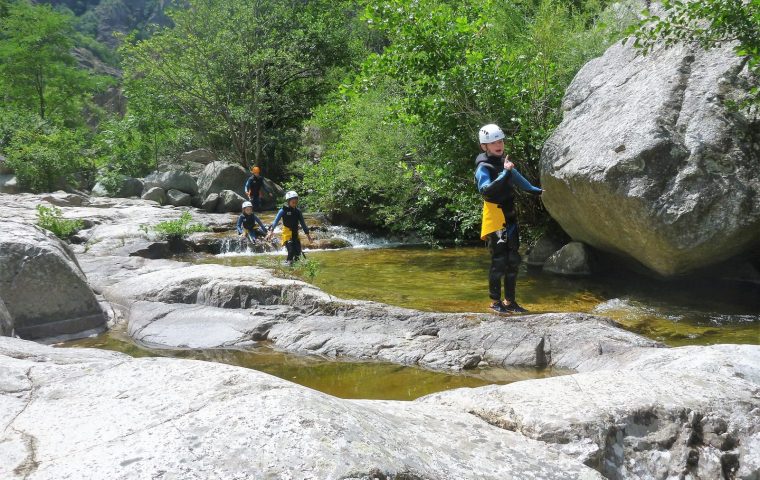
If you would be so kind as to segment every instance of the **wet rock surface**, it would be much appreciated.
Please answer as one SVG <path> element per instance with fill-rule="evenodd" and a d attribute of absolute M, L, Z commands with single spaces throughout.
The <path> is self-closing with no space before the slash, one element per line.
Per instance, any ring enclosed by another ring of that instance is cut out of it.
<path fill-rule="evenodd" d="M 296 478 L 300 479 L 441 478 L 485 479 L 518 478 L 564 479 L 602 479 L 599 474 L 578 461 L 523 436 L 491 426 L 476 417 L 454 409 L 411 402 L 341 400 L 256 371 L 200 361 L 156 358 L 136 359 L 115 353 L 86 349 L 55 349 L 16 339 L 0 338 L 0 437 L 0 477 L 12 479 L 107 478 Z"/>
<path fill-rule="evenodd" d="M 610 479 L 637 478 L 756 478 L 760 473 L 757 440 L 760 432 L 760 347 L 744 345 L 719 345 L 707 347 L 687 347 L 636 352 L 636 359 L 614 368 L 588 372 L 537 381 L 524 381 L 509 385 L 457 390 L 433 394 L 418 401 L 459 408 L 502 428 L 551 444 L 597 470 Z"/>

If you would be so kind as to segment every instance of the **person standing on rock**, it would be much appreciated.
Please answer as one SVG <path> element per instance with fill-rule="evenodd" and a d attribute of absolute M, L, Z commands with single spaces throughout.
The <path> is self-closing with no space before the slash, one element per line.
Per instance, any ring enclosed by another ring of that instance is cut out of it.
<path fill-rule="evenodd" d="M 515 187 L 530 193 L 540 195 L 544 190 L 534 186 L 518 172 L 504 151 L 504 133 L 496 124 L 482 126 L 479 133 L 479 141 L 482 152 L 476 158 L 475 178 L 478 190 L 484 198 L 481 232 L 481 239 L 487 241 L 491 257 L 491 265 L 489 273 L 489 295 L 492 301 L 489 308 L 498 313 L 523 313 L 528 312 L 516 302 L 516 283 L 521 257 L 518 251 L 520 245 L 518 224 L 514 198 Z M 504 279 L 504 298 L 502 299 L 502 279 Z"/>
<path fill-rule="evenodd" d="M 259 166 L 255 166 L 251 168 L 252 175 L 247 180 L 244 186 L 244 191 L 247 197 L 252 204 L 255 211 L 260 211 L 261 207 L 261 199 L 263 198 L 264 190 L 268 190 L 265 184 L 263 175 L 261 177 L 261 170 Z"/>
<path fill-rule="evenodd" d="M 306 224 L 302 213 L 297 207 L 299 199 L 298 194 L 294 191 L 288 191 L 285 196 L 286 203 L 278 212 L 270 228 L 270 235 L 272 234 L 279 223 L 281 219 L 283 223 L 281 238 L 282 245 L 286 247 L 288 253 L 287 258 L 287 262 L 292 263 L 300 258 L 303 254 L 298 230 L 299 224 L 303 229 L 309 241 L 312 241 L 309 230 Z"/>
<path fill-rule="evenodd" d="M 247 239 L 252 243 L 256 243 L 258 236 L 266 235 L 267 228 L 259 218 L 255 214 L 253 210 L 253 204 L 247 201 L 242 203 L 242 212 L 238 219 L 236 227 L 239 236 L 245 234 Z M 260 228 L 256 228 L 257 223 Z"/>

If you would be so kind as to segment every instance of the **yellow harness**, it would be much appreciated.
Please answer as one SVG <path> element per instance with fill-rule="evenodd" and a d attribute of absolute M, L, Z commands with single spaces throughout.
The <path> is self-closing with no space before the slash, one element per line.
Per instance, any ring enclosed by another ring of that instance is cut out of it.
<path fill-rule="evenodd" d="M 506 228 L 506 220 L 503 211 L 498 204 L 485 201 L 484 200 L 482 216 L 481 235 L 481 240 L 486 240 L 489 234 L 500 230 Z"/>
<path fill-rule="evenodd" d="M 293 237 L 293 233 L 291 229 L 284 225 L 282 227 L 281 240 L 281 244 L 283 245 Z"/>

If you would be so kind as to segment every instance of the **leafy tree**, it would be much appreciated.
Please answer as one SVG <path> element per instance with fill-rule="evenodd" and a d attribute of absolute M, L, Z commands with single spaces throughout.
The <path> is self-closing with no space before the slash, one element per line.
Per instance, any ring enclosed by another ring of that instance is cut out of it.
<path fill-rule="evenodd" d="M 173 11 L 170 15 L 175 27 L 161 30 L 148 40 L 127 42 L 122 49 L 130 98 L 138 97 L 154 111 L 163 112 L 179 126 L 191 128 L 203 142 L 222 149 L 232 147 L 243 165 L 259 164 L 265 167 L 269 175 L 282 170 L 282 164 L 291 158 L 298 145 L 302 122 L 333 86 L 330 76 L 331 70 L 351 63 L 356 47 L 350 34 L 350 22 L 340 1 L 318 0 L 291 2 L 271 0 L 190 0 L 188 9 Z"/>
<path fill-rule="evenodd" d="M 7 5 L 8 14 L 0 24 L 0 95 L 6 105 L 35 111 L 42 119 L 54 117 L 81 124 L 81 111 L 83 103 L 104 80 L 78 67 L 71 53 L 74 33 L 72 18 L 53 11 L 50 6 L 32 4 L 26 0 L 20 0 Z"/>
<path fill-rule="evenodd" d="M 649 14 L 638 25 L 634 32 L 636 36 L 635 45 L 643 49 L 645 53 L 649 52 L 659 43 L 669 46 L 683 42 L 695 42 L 707 49 L 726 43 L 734 43 L 736 54 L 741 57 L 745 57 L 751 70 L 757 78 L 760 74 L 760 2 L 756 0 L 743 1 L 739 0 L 702 0 L 698 1 L 678 0 L 663 0 L 662 6 L 664 10 L 661 16 Z M 755 104 L 760 106 L 760 87 L 755 83 L 751 88 L 750 93 Z"/>
<path fill-rule="evenodd" d="M 571 7 L 561 1 L 515 2 L 496 0 L 453 2 L 438 0 L 386 0 L 368 3 L 363 17 L 387 39 L 386 49 L 368 59 L 360 73 L 334 102 L 364 122 L 353 123 L 350 118 L 337 125 L 319 114 L 315 120 L 317 126 L 333 132 L 324 134 L 328 145 L 318 162 L 304 170 L 303 189 L 316 191 L 333 202 L 333 212 L 354 209 L 382 228 L 418 230 L 427 235 L 450 237 L 474 234 L 479 223 L 481 200 L 473 185 L 473 157 L 478 153 L 477 132 L 482 124 L 496 122 L 507 132 L 507 150 L 521 171 L 536 183 L 541 145 L 561 119 L 561 102 L 564 91 L 579 68 L 618 38 L 636 14 L 605 13 L 598 2 L 579 2 L 581 6 Z M 388 186 L 390 193 L 381 199 L 383 208 L 370 208 L 357 202 L 365 191 L 370 197 L 375 190 L 366 187 L 369 180 L 341 181 L 343 171 L 353 171 L 341 150 L 352 153 L 354 159 L 371 156 L 351 148 L 362 135 L 358 128 L 374 133 L 369 150 L 383 175 L 374 175 L 368 166 L 364 176 Z M 520 199 L 523 220 L 534 225 L 548 218 L 539 202 L 528 196 Z M 398 139 L 386 132 L 395 129 L 414 133 L 412 148 L 393 150 Z M 379 99 L 373 92 L 385 92 Z M 386 90 L 389 80 L 395 87 Z"/>

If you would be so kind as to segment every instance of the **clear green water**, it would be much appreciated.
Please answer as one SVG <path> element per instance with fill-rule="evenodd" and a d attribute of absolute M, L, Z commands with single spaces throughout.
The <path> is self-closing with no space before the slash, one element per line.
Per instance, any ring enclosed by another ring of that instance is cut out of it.
<path fill-rule="evenodd" d="M 268 373 L 281 378 L 342 398 L 382 399 L 389 400 L 412 400 L 431 393 L 462 387 L 477 387 L 494 383 L 503 384 L 521 380 L 551 376 L 569 372 L 531 369 L 497 369 L 473 371 L 465 375 L 456 375 L 380 362 L 353 362 L 333 361 L 316 357 L 282 353 L 266 346 L 250 350 L 184 350 L 150 349 L 137 345 L 119 331 L 114 331 L 95 337 L 68 342 L 61 346 L 107 349 L 122 352 L 134 357 L 147 357 L 154 356 L 195 359 L 240 366 Z"/>
<path fill-rule="evenodd" d="M 568 311 L 594 313 L 612 318 L 623 327 L 673 346 L 724 343 L 760 344 L 760 292 L 727 284 L 720 285 L 694 280 L 663 282 L 626 272 L 602 277 L 575 279 L 540 273 L 528 273 L 524 267 L 518 282 L 518 301 L 533 313 Z M 437 249 L 406 248 L 352 249 L 307 252 L 308 257 L 318 261 L 322 267 L 312 282 L 327 292 L 342 298 L 365 299 L 422 310 L 456 312 L 488 311 L 487 272 L 490 260 L 486 248 L 472 247 Z M 192 259 L 197 262 L 219 263 L 233 266 L 271 264 L 272 255 L 236 255 L 219 257 L 199 257 Z"/>

